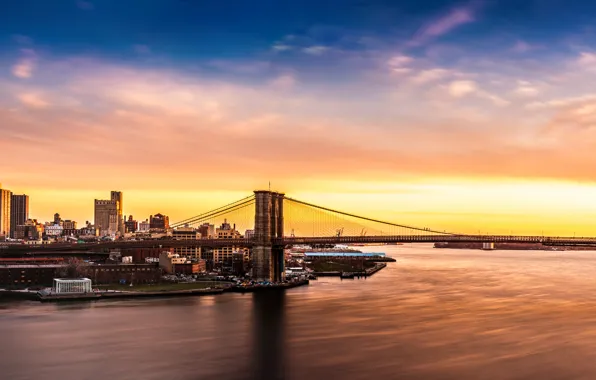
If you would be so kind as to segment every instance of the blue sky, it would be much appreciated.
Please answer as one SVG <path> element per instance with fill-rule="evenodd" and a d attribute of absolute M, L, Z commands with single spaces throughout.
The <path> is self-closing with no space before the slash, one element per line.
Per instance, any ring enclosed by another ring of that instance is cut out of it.
<path fill-rule="evenodd" d="M 144 52 L 152 52 L 154 63 L 187 65 L 211 59 L 230 58 L 234 59 L 267 58 L 282 61 L 296 58 L 296 50 L 286 50 L 284 55 L 271 57 L 271 46 L 295 46 L 287 41 L 288 36 L 293 36 L 297 45 L 304 50 L 310 47 L 331 48 L 354 51 L 364 51 L 400 46 L 419 36 L 420 45 L 404 48 L 414 54 L 424 54 L 429 43 L 464 44 L 467 50 L 475 54 L 492 54 L 518 44 L 543 45 L 565 52 L 567 40 L 583 35 L 590 36 L 596 12 L 596 5 L 586 1 L 560 1 L 556 0 L 463 2 L 443 1 L 312 1 L 291 2 L 263 1 L 105 0 L 88 1 L 78 0 L 25 0 L 5 2 L 0 19 L 0 34 L 3 52 L 10 52 L 19 42 L 28 38 L 42 49 L 51 50 L 52 54 L 92 54 L 119 60 L 134 60 L 147 63 L 147 57 L 138 57 Z M 435 34 L 423 36 L 425 27 L 431 27 L 456 9 L 468 10 L 470 19 L 457 21 Z"/>
<path fill-rule="evenodd" d="M 2 127 L 0 150 L 12 158 L 24 155 L 35 158 L 2 170 L 2 184 L 52 203 L 44 212 L 52 216 L 55 202 L 72 211 L 89 206 L 77 194 L 99 198 L 106 190 L 121 189 L 150 204 L 164 191 L 178 191 L 174 198 L 200 191 L 244 191 L 272 180 L 289 193 L 317 189 L 321 193 L 354 186 L 355 178 L 370 185 L 362 192 L 384 192 L 398 184 L 449 182 L 464 189 L 469 182 L 519 181 L 580 183 L 594 185 L 596 134 L 596 2 L 540 0 L 532 1 L 273 1 L 23 0 L 3 2 L 0 14 L 0 112 Z M 169 205 L 184 214 L 183 201 Z M 458 202 L 436 198 L 439 205 Z M 567 190 L 559 197 L 572 200 Z M 427 208 L 422 199 L 412 203 Z"/>

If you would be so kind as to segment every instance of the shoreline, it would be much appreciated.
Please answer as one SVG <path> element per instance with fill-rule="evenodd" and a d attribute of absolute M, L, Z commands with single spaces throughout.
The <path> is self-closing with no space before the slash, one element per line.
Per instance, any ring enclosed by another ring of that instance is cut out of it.
<path fill-rule="evenodd" d="M 9 290 L 0 290 L 0 300 L 5 297 L 8 299 L 13 299 L 37 301 L 41 303 L 52 302 L 63 302 L 94 301 L 116 299 L 151 298 L 165 298 L 176 297 L 217 295 L 229 292 L 241 293 L 263 291 L 280 291 L 310 284 L 308 279 L 291 283 L 286 283 L 275 285 L 261 286 L 257 285 L 248 287 L 232 286 L 223 288 L 156 291 L 142 292 L 144 291 L 122 291 L 100 292 L 77 294 L 64 294 L 42 295 L 35 291 Z"/>

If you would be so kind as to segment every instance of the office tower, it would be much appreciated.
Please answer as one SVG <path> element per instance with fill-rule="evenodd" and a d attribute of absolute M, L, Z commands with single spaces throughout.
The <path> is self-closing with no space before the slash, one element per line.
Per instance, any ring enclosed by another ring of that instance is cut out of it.
<path fill-rule="evenodd" d="M 0 183 L 0 236 L 9 237 L 11 226 L 10 220 L 11 216 L 11 197 L 12 193 L 8 190 L 3 189 Z"/>
<path fill-rule="evenodd" d="M 161 214 L 157 214 L 155 215 L 151 215 L 150 218 L 150 229 L 161 230 L 165 230 L 169 229 L 169 217 L 165 215 Z"/>
<path fill-rule="evenodd" d="M 14 193 L 11 197 L 10 222 L 10 235 L 12 238 L 16 238 L 16 233 L 18 225 L 19 226 L 25 225 L 25 223 L 29 218 L 29 196 L 25 195 L 14 195 Z"/>
<path fill-rule="evenodd" d="M 135 220 L 134 220 L 132 215 L 129 215 L 129 217 L 127 221 L 125 223 L 125 232 L 129 233 L 133 233 L 137 231 L 138 229 L 138 222 Z"/>
<path fill-rule="evenodd" d="M 117 201 L 111 200 L 99 200 L 95 199 L 94 212 L 94 224 L 97 229 L 99 229 L 99 234 L 102 236 L 115 234 L 118 230 L 118 226 Z"/>
<path fill-rule="evenodd" d="M 118 232 L 119 230 L 120 234 L 124 234 L 125 231 L 125 227 L 123 217 L 123 196 L 122 192 L 118 191 L 111 191 L 111 200 L 117 202 L 118 227 Z"/>

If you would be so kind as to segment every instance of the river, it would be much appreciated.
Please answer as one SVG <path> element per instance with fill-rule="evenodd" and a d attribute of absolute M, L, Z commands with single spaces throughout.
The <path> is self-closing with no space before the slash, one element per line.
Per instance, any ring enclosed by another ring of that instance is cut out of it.
<path fill-rule="evenodd" d="M 398 260 L 368 279 L 352 280 L 321 278 L 307 286 L 278 293 L 240 294 L 186 298 L 109 301 L 63 304 L 46 304 L 24 301 L 0 301 L 0 378 L 13 380 L 30 379 L 90 380 L 151 379 L 389 379 L 596 379 L 596 252 L 486 251 L 436 249 L 426 245 L 405 246 L 363 247 L 369 251 L 383 251 Z"/>

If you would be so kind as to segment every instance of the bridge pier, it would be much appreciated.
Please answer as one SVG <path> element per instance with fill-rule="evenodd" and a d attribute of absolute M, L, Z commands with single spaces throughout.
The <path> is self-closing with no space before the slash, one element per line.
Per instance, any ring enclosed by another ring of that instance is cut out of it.
<path fill-rule="evenodd" d="M 257 280 L 280 281 L 284 280 L 284 245 L 280 246 L 274 245 L 272 239 L 277 238 L 283 238 L 283 206 L 284 194 L 268 191 L 255 191 L 255 225 L 254 234 L 255 244 L 253 248 L 253 278 Z"/>

